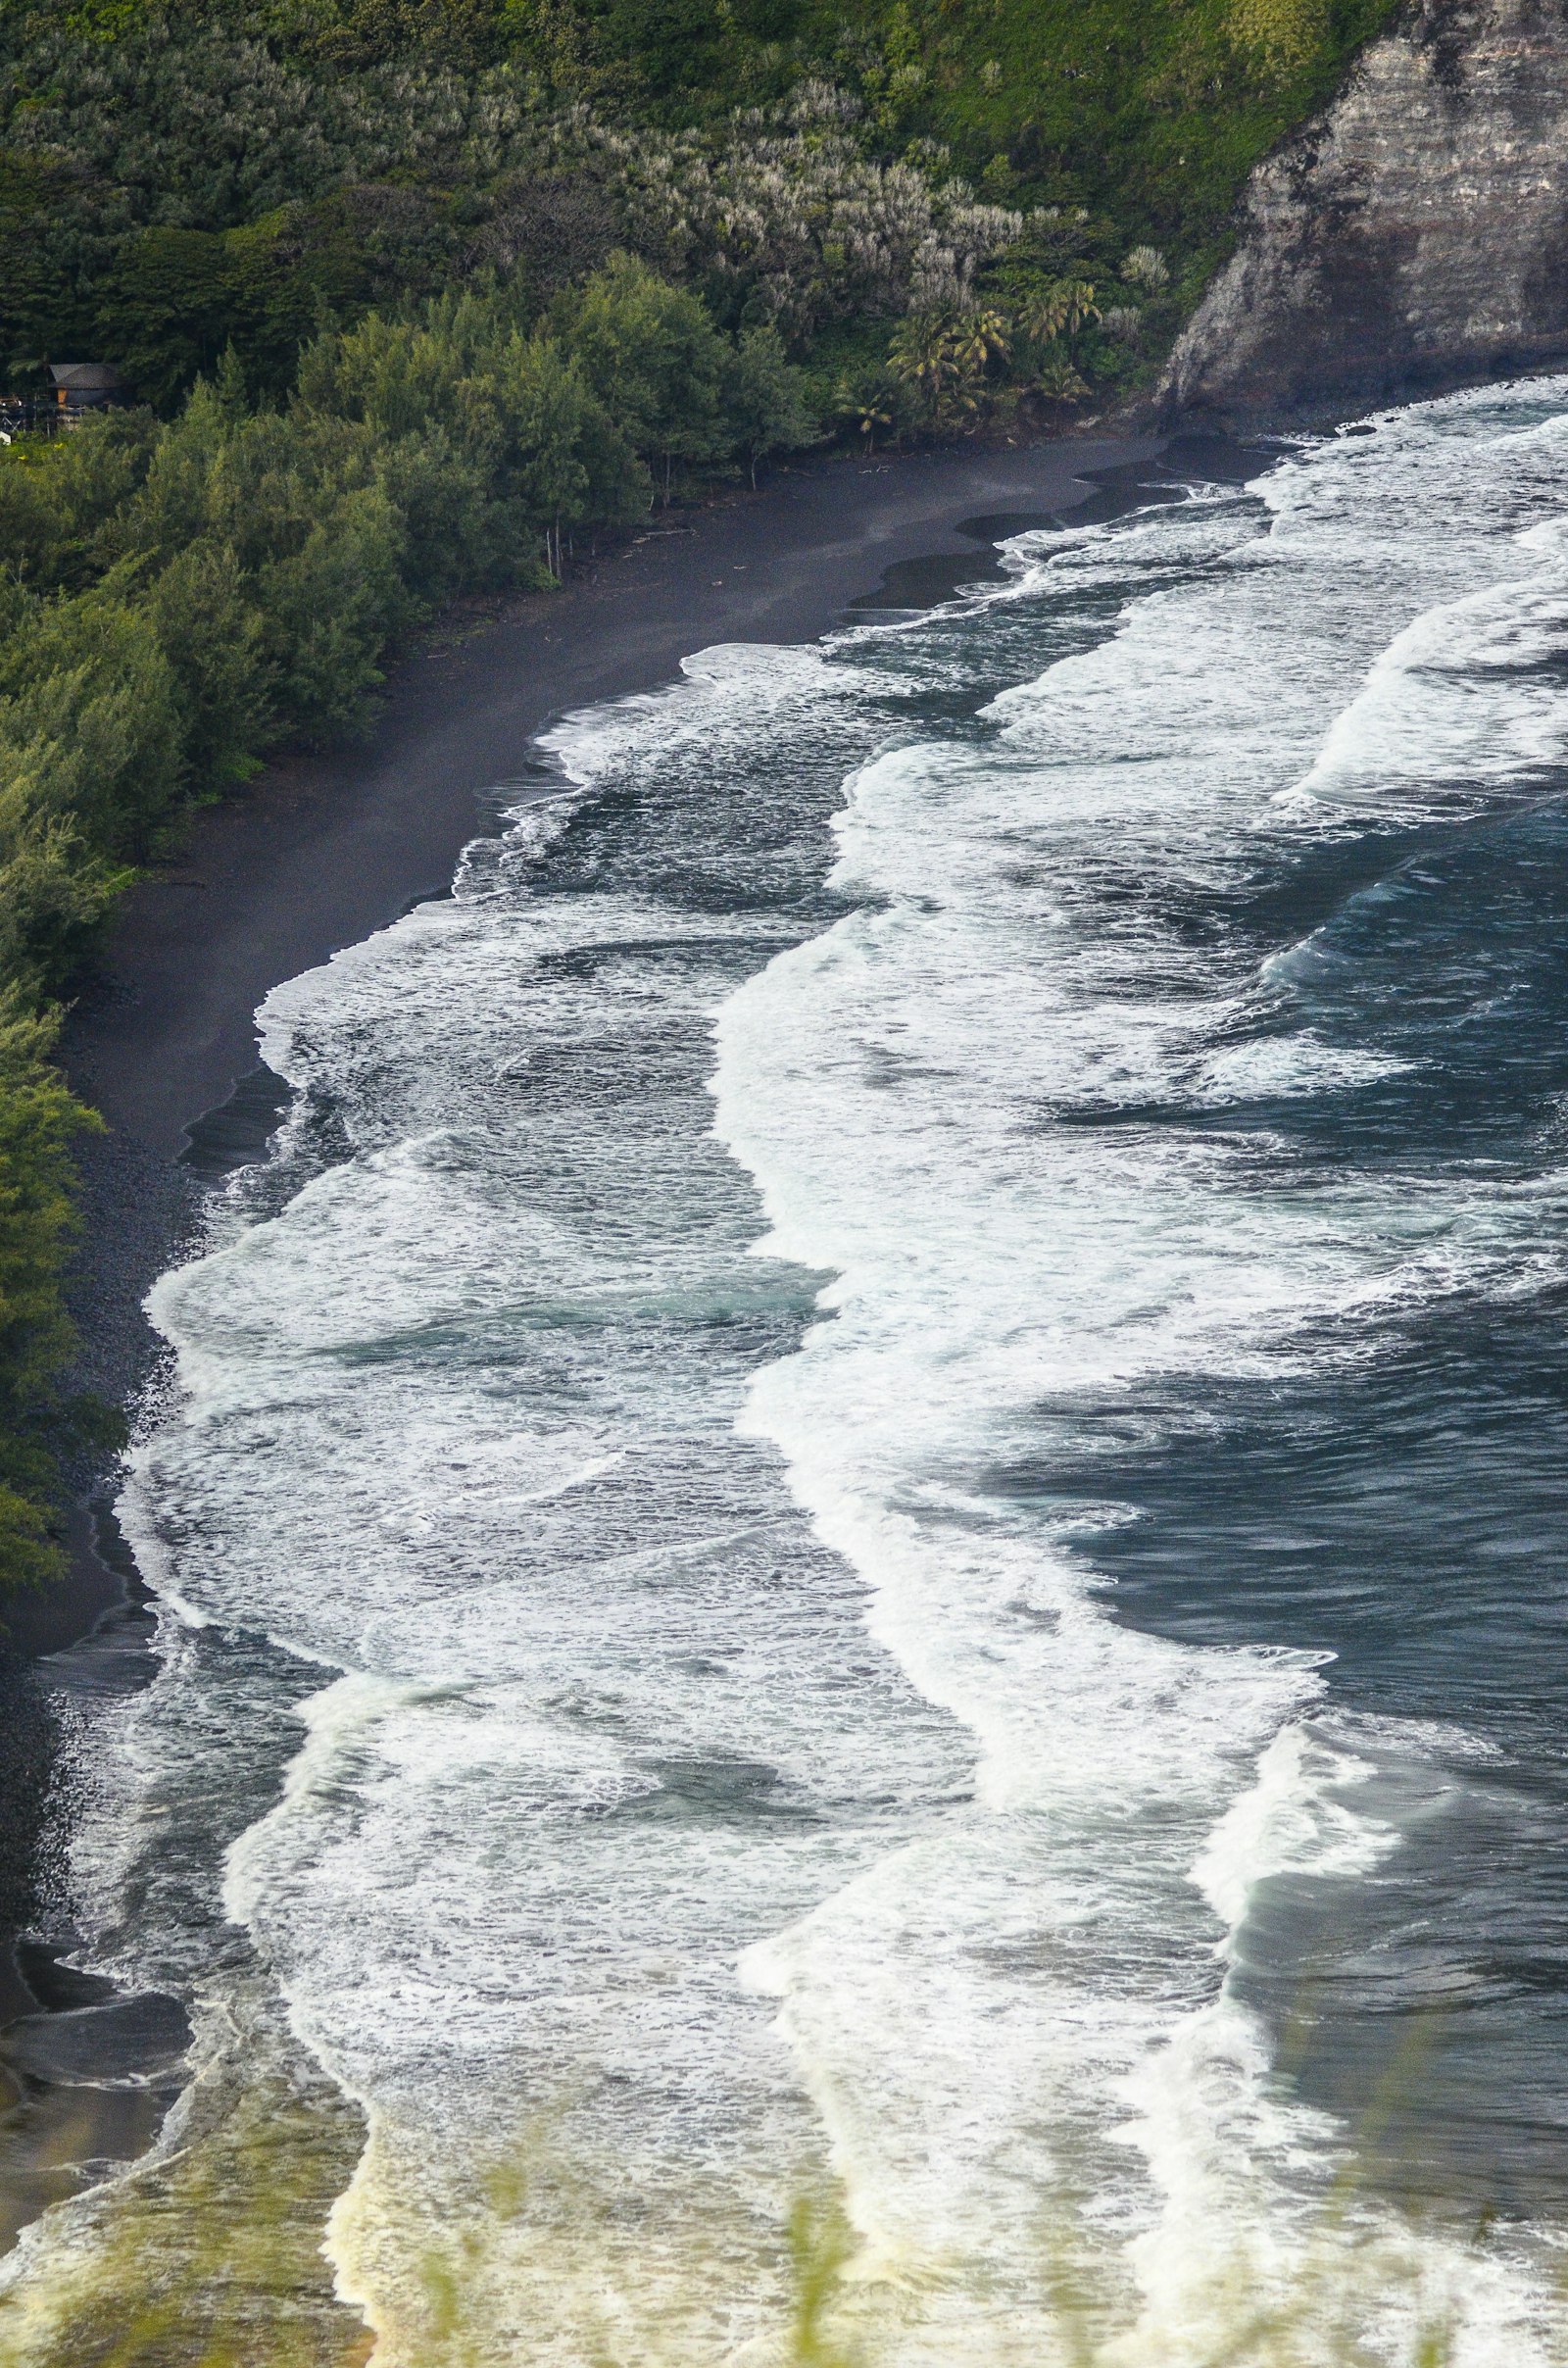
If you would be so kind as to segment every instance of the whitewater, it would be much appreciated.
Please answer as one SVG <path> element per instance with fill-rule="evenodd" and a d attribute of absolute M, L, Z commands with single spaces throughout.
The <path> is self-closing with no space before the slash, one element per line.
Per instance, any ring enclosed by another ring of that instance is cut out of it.
<path fill-rule="evenodd" d="M 1450 397 L 1292 448 L 1248 484 L 1187 484 L 1101 524 L 1012 534 L 1002 576 L 923 615 L 871 615 L 813 647 L 706 650 L 668 690 L 569 717 L 520 759 L 504 832 L 470 847 L 452 892 L 268 998 L 262 1051 L 294 1098 L 269 1155 L 216 1196 L 203 1251 L 153 1293 L 172 1361 L 146 1407 L 119 1513 L 161 1609 L 155 1682 L 72 1722 L 69 1908 L 95 1970 L 187 2001 L 195 2077 L 149 2162 L 44 2215 L 0 2272 L 4 2358 L 364 2361 L 385 2368 L 815 2361 L 907 2368 L 1218 2368 L 1221 2361 L 1544 2368 L 1568 2349 L 1568 1773 L 1563 1765 L 1568 1261 L 1568 379 Z M 283 2239 L 329 2263 L 336 2303 L 282 2283 Z M 156 2350 L 102 2348 L 108 2296 L 122 2332 L 157 2299 Z"/>

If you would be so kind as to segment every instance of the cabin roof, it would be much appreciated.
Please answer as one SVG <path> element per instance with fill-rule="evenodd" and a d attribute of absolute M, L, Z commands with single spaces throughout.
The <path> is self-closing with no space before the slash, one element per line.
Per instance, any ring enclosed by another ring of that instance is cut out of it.
<path fill-rule="evenodd" d="M 56 386 L 70 390 L 86 391 L 111 389 L 119 385 L 119 373 L 112 365 L 87 362 L 50 365 L 50 374 Z"/>

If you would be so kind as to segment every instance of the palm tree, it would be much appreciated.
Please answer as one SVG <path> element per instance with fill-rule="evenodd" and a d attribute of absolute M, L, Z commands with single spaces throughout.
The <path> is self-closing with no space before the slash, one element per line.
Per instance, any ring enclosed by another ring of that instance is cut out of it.
<path fill-rule="evenodd" d="M 963 371 L 977 377 L 982 376 L 992 361 L 1005 359 L 1011 351 L 1009 325 L 1002 314 L 993 308 L 980 307 L 957 316 L 953 323 L 952 336 L 956 358 Z"/>
<path fill-rule="evenodd" d="M 942 413 L 949 388 L 961 373 L 953 314 L 944 310 L 908 316 L 901 324 L 889 347 L 888 363 L 895 376 L 915 389 L 921 395 L 934 418 Z"/>
<path fill-rule="evenodd" d="M 891 429 L 894 424 L 893 413 L 887 406 L 887 395 L 884 387 L 876 383 L 863 384 L 857 389 L 847 379 L 840 381 L 836 397 L 836 408 L 840 415 L 852 420 L 864 441 L 867 454 L 874 452 L 876 435 L 879 430 Z"/>
<path fill-rule="evenodd" d="M 1048 401 L 1064 405 L 1078 401 L 1089 394 L 1090 388 L 1065 352 L 1059 349 L 1048 355 L 1036 378 L 1036 391 Z"/>
<path fill-rule="evenodd" d="M 1028 334 L 1039 342 L 1048 344 L 1064 334 L 1070 339 L 1089 320 L 1101 318 L 1094 285 L 1081 278 L 1065 278 L 1054 281 L 1028 306 L 1023 317 L 1023 324 Z"/>
<path fill-rule="evenodd" d="M 889 365 L 896 377 L 917 390 L 933 422 L 950 422 L 979 410 L 986 373 L 992 362 L 1005 357 L 1010 351 L 1010 327 L 1003 315 L 993 307 L 973 306 L 962 309 L 948 308 L 909 317 L 896 333 L 889 350 Z"/>

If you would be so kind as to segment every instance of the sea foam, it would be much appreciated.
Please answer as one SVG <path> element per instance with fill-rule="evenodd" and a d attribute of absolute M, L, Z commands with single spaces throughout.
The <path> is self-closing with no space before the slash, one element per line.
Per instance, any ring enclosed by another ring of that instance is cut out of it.
<path fill-rule="evenodd" d="M 669 691 L 565 719 L 513 792 L 510 828 L 469 851 L 454 893 L 274 993 L 261 1014 L 265 1056 L 296 1095 L 270 1167 L 229 1189 L 203 1256 L 154 1293 L 177 1383 L 133 1455 L 124 1517 L 165 1609 L 161 1677 L 119 1720 L 84 1738 L 75 1897 L 100 1963 L 183 1990 L 220 2058 L 231 1999 L 317 2114 L 302 2063 L 324 2068 L 368 2134 L 326 2234 L 342 2298 L 377 2332 L 377 2363 L 776 2360 L 797 2300 L 784 2232 L 806 2197 L 849 2229 L 833 2307 L 863 2356 L 910 2368 L 1079 2359 L 1203 2368 L 1249 2309 L 1351 2315 L 1367 2359 L 1399 2362 L 1424 2317 L 1448 2316 L 1463 2368 L 1533 2360 L 1542 2304 L 1527 2233 L 1474 2253 L 1357 2180 L 1354 2122 L 1294 2088 L 1259 1983 L 1292 1935 L 1365 1900 L 1494 1750 L 1454 1725 L 1337 1702 L 1332 1585 L 1280 1636 L 1235 1628 L 1139 1614 L 1115 1577 L 1157 1515 L 1148 1478 L 1304 1390 L 1338 1388 L 1414 1308 L 1487 1305 L 1562 1279 L 1544 1218 L 1552 1171 L 1300 1152 L 1324 1112 L 1352 1144 L 1435 1075 L 1440 1052 L 1377 983 L 1427 830 L 1536 801 L 1560 749 L 1549 666 L 1562 638 L 1563 388 L 1457 397 L 1303 449 L 1257 483 L 1010 544 L 1004 585 L 805 651 L 708 651 Z M 71 2258 L 111 2260 L 112 2190 L 46 2222 L 11 2273 L 24 2305 Z M 1276 1560 L 1319 1551 L 1304 1512 L 1262 1506 Z"/>

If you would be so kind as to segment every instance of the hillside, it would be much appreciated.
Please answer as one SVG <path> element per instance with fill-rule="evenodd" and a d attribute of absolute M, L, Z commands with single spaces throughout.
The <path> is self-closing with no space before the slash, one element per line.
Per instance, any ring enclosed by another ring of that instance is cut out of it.
<path fill-rule="evenodd" d="M 1129 250 L 1153 245 L 1172 272 L 1140 344 L 1165 343 L 1224 251 L 1227 219 L 1250 167 L 1337 81 L 1348 57 L 1391 13 L 1387 0 L 861 0 L 847 12 L 810 0 L 292 0 L 152 10 L 136 0 L 87 0 L 86 6 L 13 6 L 0 22 L 0 238 L 14 264 L 0 292 L 0 356 L 12 382 L 44 358 L 88 352 L 120 363 L 139 395 L 167 405 L 233 340 L 255 384 L 283 391 L 300 342 L 318 324 L 497 269 L 550 284 L 593 266 L 616 239 L 701 284 L 725 323 L 780 310 L 765 265 L 719 257 L 735 219 L 707 223 L 691 178 L 714 158 L 765 147 L 777 109 L 798 126 L 803 83 L 831 91 L 806 128 L 818 153 L 837 135 L 859 157 L 1028 216 L 1043 266 L 1113 282 Z M 786 324 L 799 356 L 837 315 L 897 317 L 910 290 L 894 283 L 851 303 L 798 303 Z M 831 283 L 843 257 L 817 251 L 808 267 Z"/>

